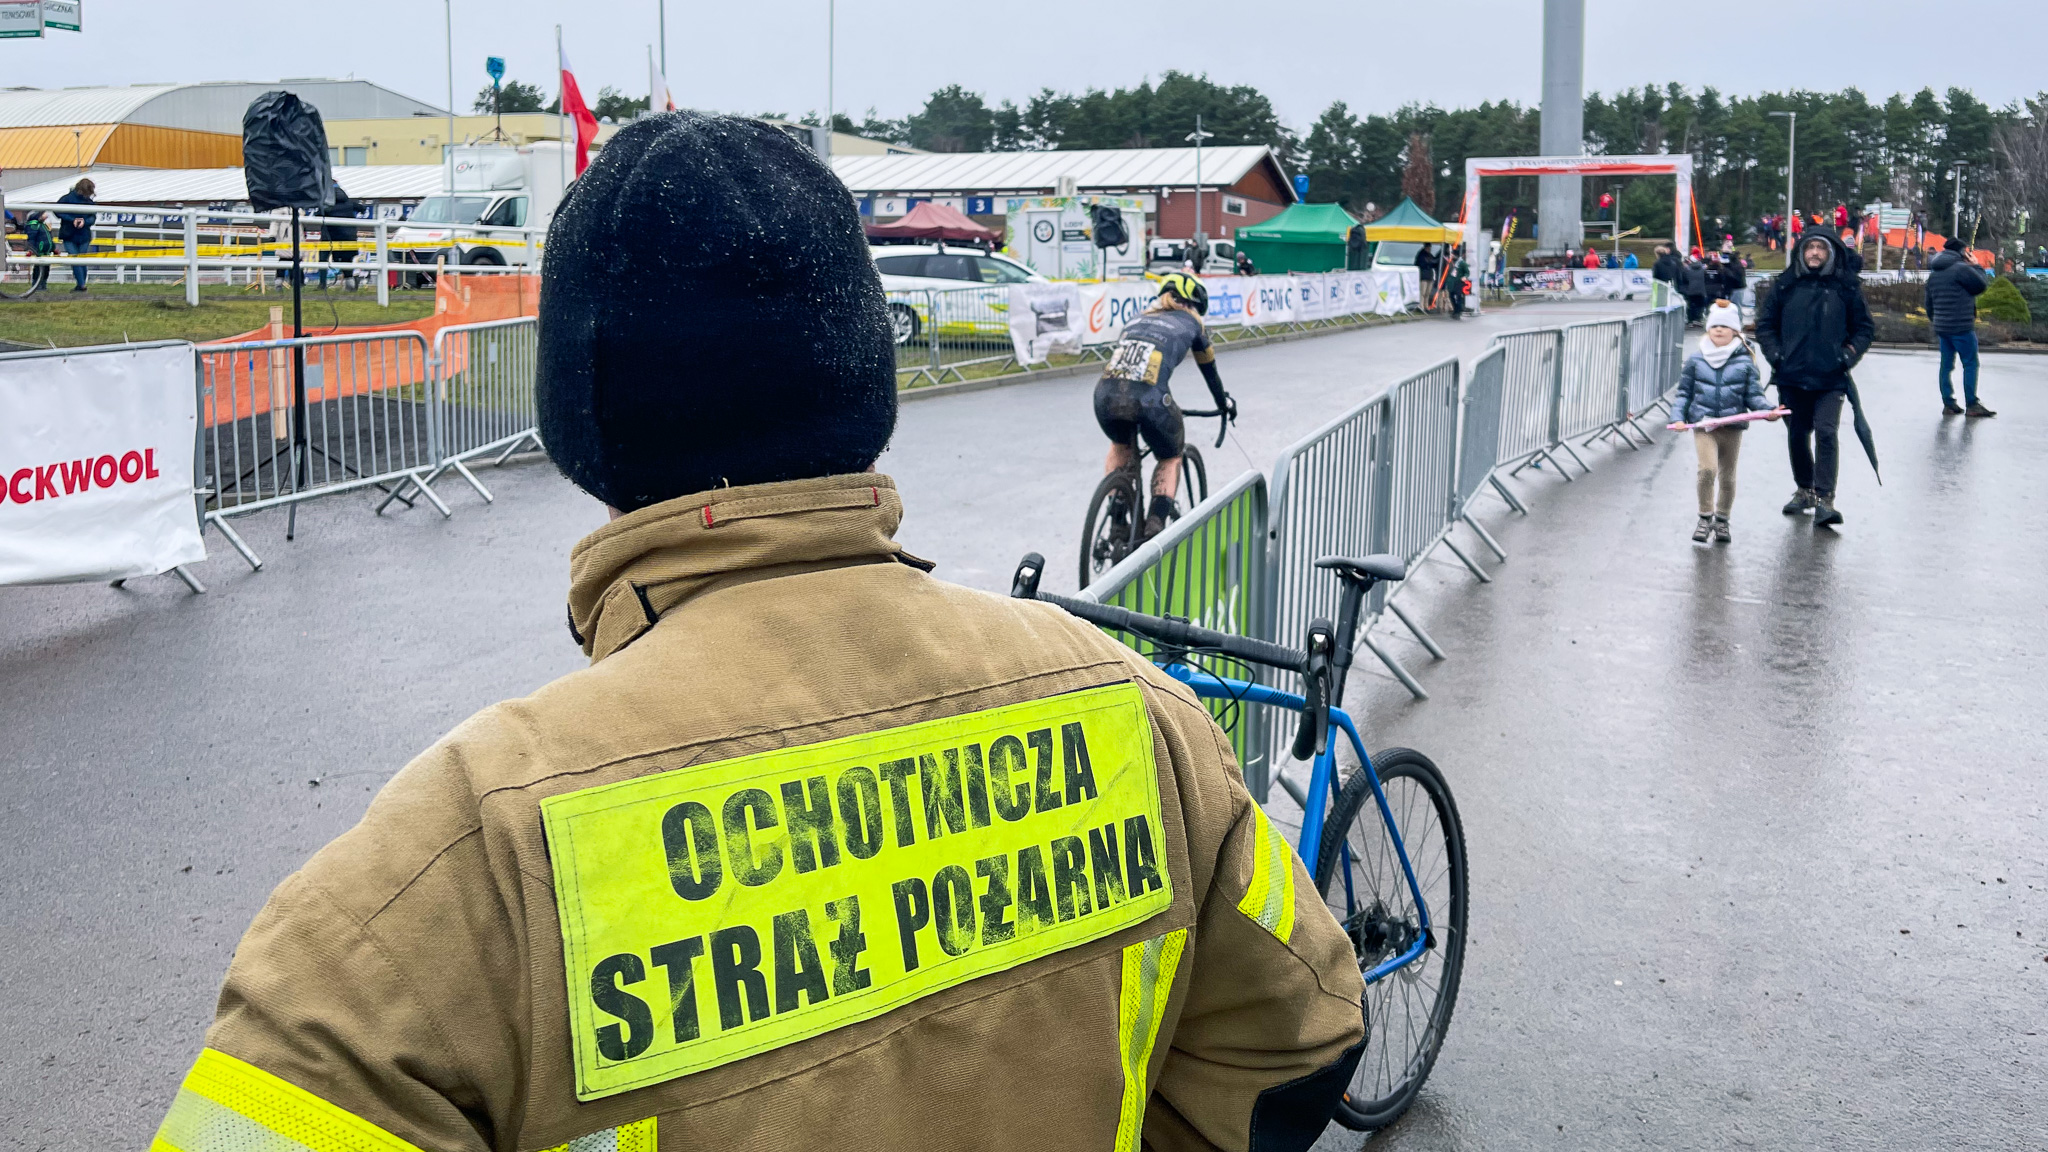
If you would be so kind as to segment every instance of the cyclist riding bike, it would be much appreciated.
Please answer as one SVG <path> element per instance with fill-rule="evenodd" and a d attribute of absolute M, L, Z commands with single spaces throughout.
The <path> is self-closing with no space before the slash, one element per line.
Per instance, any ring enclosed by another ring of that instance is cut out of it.
<path fill-rule="evenodd" d="M 1156 303 L 1126 327 L 1094 392 L 1094 412 L 1099 425 L 1112 442 L 1105 464 L 1105 474 L 1139 469 L 1138 439 L 1141 434 L 1156 459 L 1150 505 L 1144 519 L 1141 540 L 1156 536 L 1176 513 L 1174 498 L 1184 451 L 1184 421 L 1168 384 L 1173 370 L 1190 351 L 1225 421 L 1235 423 L 1237 404 L 1224 389 L 1201 317 L 1206 314 L 1209 294 L 1199 278 L 1178 271 L 1162 277 Z"/>

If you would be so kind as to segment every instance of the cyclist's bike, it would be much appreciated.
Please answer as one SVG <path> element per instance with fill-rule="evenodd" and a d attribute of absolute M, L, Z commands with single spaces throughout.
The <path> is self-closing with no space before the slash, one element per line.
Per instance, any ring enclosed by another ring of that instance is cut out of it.
<path fill-rule="evenodd" d="M 1130 554 L 1139 546 L 1150 490 L 1144 483 L 1145 463 L 1152 451 L 1140 439 L 1135 467 L 1109 473 L 1102 478 L 1089 502 L 1082 538 L 1078 586 L 1084 588 Z M 1201 454 L 1193 444 L 1185 444 L 1175 500 L 1175 517 L 1200 503 L 1208 494 L 1206 470 Z M 1228 426 L 1221 410 L 1183 410 L 1183 418 L 1219 418 L 1216 446 L 1223 445 Z"/>
<path fill-rule="evenodd" d="M 1362 604 L 1375 583 L 1402 580 L 1406 568 L 1398 556 L 1326 557 L 1315 562 L 1343 583 L 1338 625 L 1319 619 L 1308 627 L 1304 651 L 1205 629 L 1177 620 L 1037 591 L 1044 559 L 1035 552 L 1024 557 L 1014 576 L 1012 595 L 1051 602 L 1100 627 L 1133 633 L 1151 640 L 1158 665 L 1204 698 L 1270 706 L 1299 713 L 1293 758 L 1314 761 L 1305 794 L 1282 776 L 1281 785 L 1303 805 L 1299 850 L 1327 907 L 1351 939 L 1364 982 L 1367 1048 L 1334 1118 L 1350 1129 L 1369 1131 L 1389 1126 L 1409 1107 L 1433 1067 L 1454 1008 L 1464 957 L 1468 902 L 1465 844 L 1457 809 L 1441 772 L 1418 751 L 1398 747 L 1368 756 L 1352 719 L 1335 702 L 1341 699 Z M 1294 694 L 1209 670 L 1196 661 L 1218 658 L 1300 673 L 1305 691 Z M 1343 731 L 1360 763 L 1347 779 L 1339 779 L 1331 726 Z"/>

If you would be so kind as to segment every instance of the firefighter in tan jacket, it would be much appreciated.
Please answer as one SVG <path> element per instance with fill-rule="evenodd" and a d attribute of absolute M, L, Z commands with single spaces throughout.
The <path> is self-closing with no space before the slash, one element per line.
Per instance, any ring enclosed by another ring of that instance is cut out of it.
<path fill-rule="evenodd" d="M 544 277 L 536 406 L 550 457 L 616 516 L 572 552 L 568 623 L 592 666 L 471 718 L 390 780 L 359 823 L 281 885 L 237 949 L 207 1041 L 155 1138 L 175 1152 L 537 1150 L 1306 1148 L 1322 1130 L 1361 1054 L 1361 978 L 1350 948 L 1291 851 L 1245 791 L 1224 736 L 1189 692 L 1101 633 L 1044 604 L 998 598 L 942 582 L 891 540 L 903 511 L 892 481 L 869 470 L 895 425 L 893 345 L 888 313 L 849 195 L 824 166 L 768 125 L 685 113 L 645 118 L 622 131 L 573 188 L 551 231 Z"/>

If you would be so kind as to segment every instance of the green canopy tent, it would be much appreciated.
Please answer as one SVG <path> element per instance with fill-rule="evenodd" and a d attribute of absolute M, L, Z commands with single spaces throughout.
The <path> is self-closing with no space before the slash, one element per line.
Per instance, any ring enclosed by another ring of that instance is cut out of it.
<path fill-rule="evenodd" d="M 1346 236 L 1358 221 L 1336 203 L 1294 204 L 1261 224 L 1237 227 L 1234 237 L 1238 250 L 1249 255 L 1260 273 L 1319 272 L 1346 268 Z"/>

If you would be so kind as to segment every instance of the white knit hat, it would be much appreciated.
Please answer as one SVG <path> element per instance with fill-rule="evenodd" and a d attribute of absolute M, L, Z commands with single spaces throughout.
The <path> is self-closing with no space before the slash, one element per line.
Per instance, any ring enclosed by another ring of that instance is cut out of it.
<path fill-rule="evenodd" d="M 1725 326 L 1740 333 L 1742 326 L 1741 314 L 1737 305 L 1727 301 L 1718 301 L 1706 312 L 1705 327 Z"/>

